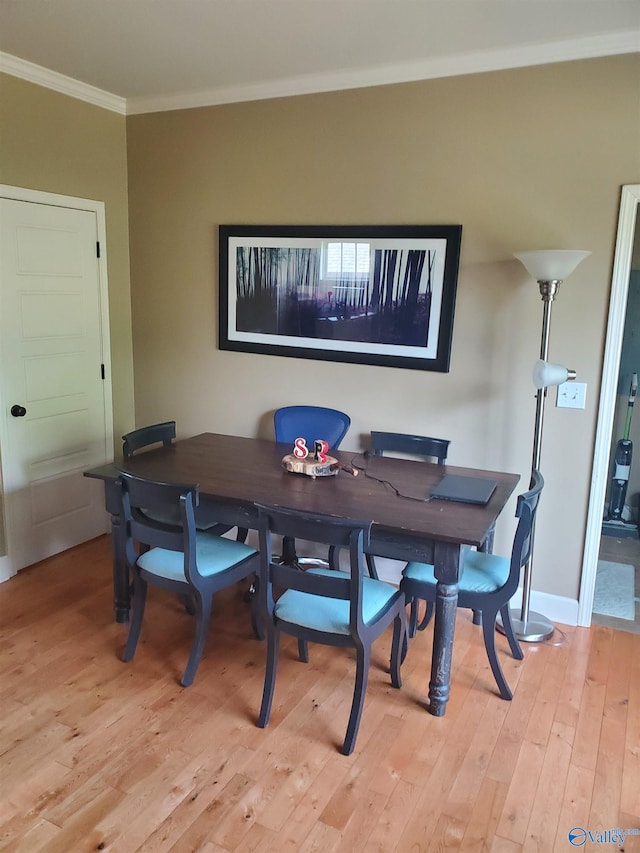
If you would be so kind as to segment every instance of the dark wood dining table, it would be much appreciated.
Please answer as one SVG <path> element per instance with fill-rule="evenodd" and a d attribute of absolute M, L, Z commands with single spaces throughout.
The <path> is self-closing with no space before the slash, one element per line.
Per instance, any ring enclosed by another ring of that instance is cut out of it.
<path fill-rule="evenodd" d="M 85 472 L 85 476 L 104 481 L 106 510 L 111 514 L 113 554 L 113 584 L 116 621 L 129 621 L 129 581 L 116 481 L 120 469 L 149 479 L 199 485 L 201 505 L 208 505 L 220 522 L 256 530 L 259 519 L 254 501 L 342 517 L 372 520 L 369 552 L 376 556 L 433 563 L 438 581 L 428 709 L 435 717 L 444 715 L 449 696 L 451 663 L 459 582 L 463 553 L 470 546 L 481 547 L 520 479 L 516 474 L 425 463 L 349 451 L 331 451 L 332 458 L 359 471 L 356 477 L 341 469 L 335 476 L 313 478 L 283 470 L 282 459 L 292 448 L 269 440 L 205 433 Z M 430 492 L 446 473 L 493 479 L 498 486 L 485 506 L 429 498 Z"/>

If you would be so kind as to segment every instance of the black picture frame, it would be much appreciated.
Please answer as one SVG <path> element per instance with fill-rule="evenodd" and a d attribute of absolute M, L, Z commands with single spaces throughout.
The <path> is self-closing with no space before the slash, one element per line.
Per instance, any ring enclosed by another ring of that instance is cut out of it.
<path fill-rule="evenodd" d="M 445 372 L 449 372 L 462 225 L 318 226 L 219 225 L 219 349 L 234 351 Z"/>

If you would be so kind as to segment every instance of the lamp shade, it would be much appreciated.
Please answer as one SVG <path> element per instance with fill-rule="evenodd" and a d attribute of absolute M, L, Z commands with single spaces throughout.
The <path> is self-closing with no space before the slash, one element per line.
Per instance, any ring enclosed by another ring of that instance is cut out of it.
<path fill-rule="evenodd" d="M 576 250 L 540 250 L 536 251 L 520 252 L 514 255 L 524 266 L 531 276 L 537 281 L 561 281 L 571 274 L 582 260 L 592 253 L 588 251 Z"/>
<path fill-rule="evenodd" d="M 567 368 L 562 365 L 546 362 L 539 358 L 534 364 L 533 373 L 533 384 L 538 389 L 545 387 L 558 385 L 576 378 L 576 372 Z"/>

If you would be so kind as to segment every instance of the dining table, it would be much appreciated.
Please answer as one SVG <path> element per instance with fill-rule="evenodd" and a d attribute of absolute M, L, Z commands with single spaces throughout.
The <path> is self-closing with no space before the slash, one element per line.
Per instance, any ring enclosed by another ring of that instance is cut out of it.
<path fill-rule="evenodd" d="M 104 481 L 105 506 L 111 517 L 114 607 L 117 622 L 128 622 L 130 602 L 129 568 L 126 562 L 120 492 L 117 481 L 120 471 L 163 482 L 198 484 L 201 505 L 221 523 L 255 530 L 258 526 L 257 502 L 350 519 L 364 519 L 372 521 L 368 554 L 403 561 L 419 561 L 433 564 L 437 581 L 434 628 L 427 710 L 435 716 L 444 716 L 448 702 L 459 582 L 466 548 L 482 548 L 520 479 L 517 474 L 372 455 L 366 451 L 330 450 L 330 456 L 337 462 L 330 475 L 312 477 L 284 469 L 283 460 L 293 448 L 270 440 L 211 433 L 203 433 L 83 472 L 86 476 Z M 495 481 L 496 487 L 486 504 L 431 499 L 431 492 L 447 473 Z"/>

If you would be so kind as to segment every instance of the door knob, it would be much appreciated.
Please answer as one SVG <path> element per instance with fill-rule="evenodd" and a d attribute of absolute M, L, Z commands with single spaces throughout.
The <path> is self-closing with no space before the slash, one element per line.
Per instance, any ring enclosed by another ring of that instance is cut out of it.
<path fill-rule="evenodd" d="M 17 404 L 12 406 L 11 410 L 11 415 L 14 417 L 24 417 L 26 414 L 26 408 Z"/>

